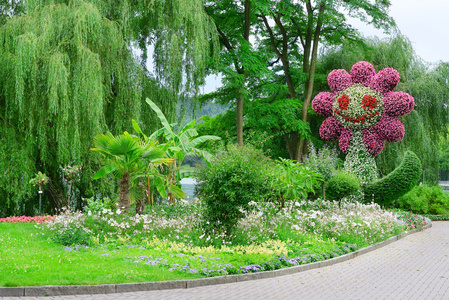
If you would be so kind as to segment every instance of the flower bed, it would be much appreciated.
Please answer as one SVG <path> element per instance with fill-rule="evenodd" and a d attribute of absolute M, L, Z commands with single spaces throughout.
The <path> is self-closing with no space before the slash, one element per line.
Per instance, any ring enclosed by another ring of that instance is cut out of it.
<path fill-rule="evenodd" d="M 202 214 L 202 203 L 172 207 L 155 207 L 143 215 L 128 216 L 117 210 L 104 209 L 86 214 L 76 213 L 66 213 L 39 227 L 50 233 L 50 238 L 56 242 L 66 245 L 65 251 L 100 251 L 102 256 L 115 256 L 117 251 L 135 249 L 134 255 L 126 256 L 126 260 L 138 264 L 162 267 L 172 272 L 196 273 L 203 276 L 212 276 L 272 270 L 332 258 L 378 242 L 400 233 L 408 228 L 403 224 L 398 224 L 395 213 L 382 210 L 378 204 L 342 203 L 340 208 L 337 202 L 321 201 L 314 202 L 304 201 L 300 202 L 290 202 L 281 210 L 271 203 L 262 203 L 250 202 L 250 211 L 240 210 L 245 217 L 240 220 L 231 236 L 213 234 L 207 235 L 201 226 Z"/>
<path fill-rule="evenodd" d="M 18 216 L 14 217 L 0 218 L 0 223 L 43 223 L 54 220 L 57 216 L 37 216 L 33 217 L 27 216 Z"/>

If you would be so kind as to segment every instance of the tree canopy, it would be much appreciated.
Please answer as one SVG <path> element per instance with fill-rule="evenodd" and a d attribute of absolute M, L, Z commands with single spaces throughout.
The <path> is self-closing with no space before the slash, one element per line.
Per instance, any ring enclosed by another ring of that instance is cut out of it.
<path fill-rule="evenodd" d="M 214 27 L 202 8 L 204 3 L 200 0 L 144 1 L 72 0 L 24 0 L 23 5 L 24 14 L 5 17 L 5 23 L 0 28 L 0 77 L 0 135 L 3 142 L 0 148 L 0 196 L 4 212 L 19 213 L 32 208 L 32 204 L 25 208 L 23 203 L 35 198 L 32 187 L 28 183 L 37 171 L 47 174 L 51 180 L 46 194 L 54 209 L 63 206 L 63 186 L 60 170 L 61 166 L 73 163 L 83 165 L 83 173 L 78 188 L 79 195 L 83 197 L 110 193 L 114 185 L 106 182 L 92 184 L 91 177 L 98 168 L 98 157 L 89 152 L 94 136 L 108 130 L 115 134 L 131 129 L 133 118 L 146 130 L 156 130 L 156 121 L 151 118 L 149 109 L 142 106 L 144 97 L 155 97 L 157 103 L 165 103 L 164 112 L 173 118 L 175 107 L 175 95 L 181 91 L 195 90 L 203 80 L 206 61 L 211 57 Z M 142 66 L 148 43 L 153 43 L 155 48 L 156 74 L 152 76 Z M 134 53 L 133 44 L 145 48 L 140 61 Z"/>

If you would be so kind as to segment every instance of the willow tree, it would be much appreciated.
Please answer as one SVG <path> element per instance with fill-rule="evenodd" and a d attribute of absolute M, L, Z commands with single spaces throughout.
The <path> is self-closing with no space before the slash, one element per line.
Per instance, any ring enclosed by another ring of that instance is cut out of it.
<path fill-rule="evenodd" d="M 172 95 L 181 90 L 182 74 L 188 74 L 185 87 L 193 81 L 190 87 L 199 85 L 202 67 L 209 56 L 208 48 L 211 37 L 207 30 L 211 25 L 202 19 L 202 0 L 141 1 L 83 0 L 24 0 L 24 15 L 8 19 L 0 29 L 0 134 L 2 141 L 0 152 L 0 198 L 4 214 L 22 213 L 24 204 L 32 197 L 31 187 L 27 183 L 37 171 L 45 172 L 51 179 L 46 194 L 54 209 L 61 207 L 64 197 L 59 168 L 69 163 L 82 164 L 81 196 L 91 196 L 110 192 L 112 185 L 105 182 L 92 186 L 91 177 L 98 168 L 97 158 L 88 152 L 95 135 L 109 130 L 116 135 L 132 128 L 132 118 L 144 124 L 151 124 L 141 107 L 143 90 L 147 91 L 151 87 L 160 88 L 160 84 L 148 80 L 147 74 L 134 56 L 131 45 L 138 40 L 142 45 L 153 40 L 161 44 L 156 57 L 167 57 L 156 63 L 157 74 L 170 91 L 167 95 Z M 199 43 L 205 47 L 195 49 Z M 159 103 L 165 99 L 154 99 Z M 168 66 L 167 72 L 162 66 Z"/>

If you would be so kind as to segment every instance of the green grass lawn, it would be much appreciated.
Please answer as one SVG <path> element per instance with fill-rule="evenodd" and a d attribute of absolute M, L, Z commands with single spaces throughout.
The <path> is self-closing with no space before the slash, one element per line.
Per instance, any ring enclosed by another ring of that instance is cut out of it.
<path fill-rule="evenodd" d="M 127 245 L 121 245 L 114 243 L 87 248 L 81 247 L 68 247 L 55 243 L 48 239 L 43 230 L 30 223 L 0 223 L 0 286 L 10 287 L 15 286 L 68 285 L 108 284 L 204 278 L 206 272 L 212 276 L 221 275 L 219 271 L 224 265 L 234 265 L 238 271 L 241 266 L 252 266 L 268 261 L 278 262 L 274 257 L 285 249 L 285 244 L 276 245 L 276 241 L 269 245 L 222 248 L 218 250 L 212 247 L 201 248 L 185 246 L 168 242 L 147 243 L 143 242 L 141 246 Z M 323 253 L 335 253 L 335 256 L 342 255 L 342 243 L 331 240 L 325 240 L 311 236 L 304 236 L 302 241 L 292 242 L 291 247 L 295 247 L 295 254 L 319 260 L 326 259 L 315 254 Z M 150 264 L 161 259 L 167 264 Z M 191 269 L 196 270 L 207 270 L 202 274 L 197 271 L 190 273 Z"/>
<path fill-rule="evenodd" d="M 126 259 L 126 257 L 133 257 L 145 255 L 149 255 L 148 251 L 137 248 L 120 247 L 114 250 L 97 248 L 81 249 L 77 251 L 66 251 L 64 246 L 59 245 L 47 240 L 42 234 L 42 230 L 35 228 L 33 224 L 21 223 L 0 223 L 0 286 L 6 286 L 61 285 L 106 284 L 156 281 L 199 278 L 204 276 L 176 271 L 170 271 L 165 267 L 157 265 L 151 266 L 141 263 L 135 263 L 133 259 Z"/>

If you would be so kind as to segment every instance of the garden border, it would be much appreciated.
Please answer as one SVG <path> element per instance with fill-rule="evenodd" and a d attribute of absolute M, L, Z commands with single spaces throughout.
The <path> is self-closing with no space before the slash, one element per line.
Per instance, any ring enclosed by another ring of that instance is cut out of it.
<path fill-rule="evenodd" d="M 383 247 L 407 236 L 433 227 L 431 222 L 420 228 L 410 230 L 381 242 L 341 256 L 326 260 L 287 268 L 270 271 L 213 277 L 189 280 L 182 280 L 138 283 L 110 284 L 96 285 L 78 285 L 56 286 L 40 286 L 18 287 L 0 287 L 0 297 L 48 296 L 78 295 L 89 294 L 105 294 L 131 292 L 171 289 L 179 289 L 237 282 L 268 278 L 282 276 L 302 272 L 308 270 L 329 266 L 352 259 L 356 257 Z"/>

